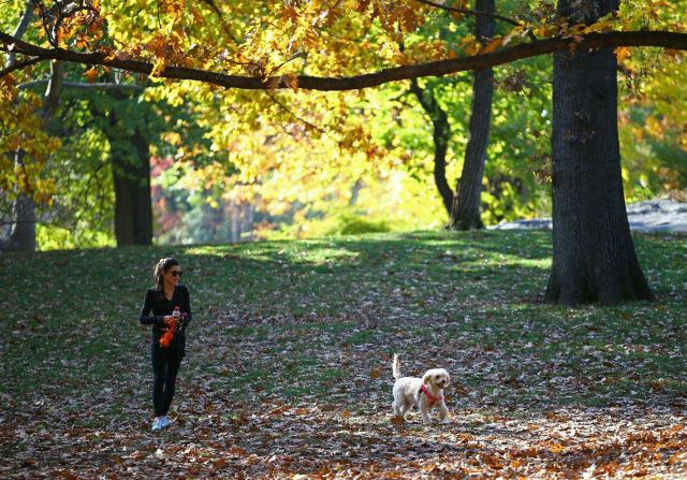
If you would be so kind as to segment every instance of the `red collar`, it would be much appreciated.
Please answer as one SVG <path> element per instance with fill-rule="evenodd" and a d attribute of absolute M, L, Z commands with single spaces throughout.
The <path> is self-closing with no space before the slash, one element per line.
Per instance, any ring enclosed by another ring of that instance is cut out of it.
<path fill-rule="evenodd" d="M 426 396 L 428 400 L 429 404 L 430 407 L 434 405 L 435 403 L 440 402 L 443 398 L 441 395 L 437 396 L 433 396 L 429 391 L 425 385 L 422 385 L 420 391 L 424 393 Z"/>

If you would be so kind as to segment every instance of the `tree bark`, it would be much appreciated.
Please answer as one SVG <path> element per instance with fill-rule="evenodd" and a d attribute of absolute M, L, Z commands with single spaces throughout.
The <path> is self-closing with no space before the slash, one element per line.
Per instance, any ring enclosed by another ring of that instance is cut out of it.
<path fill-rule="evenodd" d="M 484 170 L 489 137 L 492 101 L 494 87 L 493 68 L 474 71 L 472 110 L 469 125 L 469 138 L 465 154 L 462 173 L 456 187 L 456 193 L 453 199 L 450 214 L 449 228 L 456 230 L 482 229 L 484 226 L 481 220 L 480 203 Z M 495 23 L 493 17 L 481 16 L 476 19 L 476 38 L 483 43 L 494 35 Z M 495 13 L 495 0 L 475 0 L 475 10 L 490 13 Z"/>
<path fill-rule="evenodd" d="M 116 127 L 117 121 L 115 112 L 110 112 L 110 119 L 111 130 L 106 133 L 111 146 L 110 158 L 112 167 L 115 198 L 115 236 L 118 247 L 130 245 L 151 245 L 153 236 L 152 225 L 152 204 L 150 186 L 150 146 L 147 137 L 136 128 L 132 136 L 121 136 L 116 133 L 122 130 Z M 133 147 L 134 155 L 127 154 L 129 149 L 120 148 L 123 143 L 127 143 Z"/>
<path fill-rule="evenodd" d="M 411 90 L 415 95 L 423 108 L 429 116 L 432 122 L 433 128 L 434 154 L 434 166 L 433 173 L 436 185 L 448 215 L 450 216 L 453 193 L 446 179 L 446 155 L 451 135 L 451 130 L 447 115 L 436 101 L 432 90 L 428 88 L 423 90 L 418 84 L 417 79 L 411 79 Z"/>
<path fill-rule="evenodd" d="M 625 300 L 647 300 L 653 297 L 636 257 L 628 223 L 621 174 L 617 119 L 617 95 L 616 60 L 611 47 L 590 51 L 578 49 L 573 53 L 563 52 L 554 54 L 552 156 L 553 161 L 553 266 L 546 293 L 546 301 L 568 305 L 595 302 L 610 304 Z M 618 0 L 559 0 L 558 14 L 589 23 L 618 8 Z"/>
<path fill-rule="evenodd" d="M 19 251 L 34 252 L 36 249 L 36 224 L 35 203 L 30 194 L 22 189 L 18 194 L 12 205 L 12 222 L 9 239 L 4 247 L 13 251 Z M 24 151 L 20 149 L 15 153 L 14 160 L 15 169 L 21 169 L 24 164 Z"/>

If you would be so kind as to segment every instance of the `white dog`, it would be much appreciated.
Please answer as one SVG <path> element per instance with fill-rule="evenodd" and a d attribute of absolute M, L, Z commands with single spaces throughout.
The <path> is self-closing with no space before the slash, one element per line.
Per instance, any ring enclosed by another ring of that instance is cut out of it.
<path fill-rule="evenodd" d="M 430 423 L 429 409 L 435 406 L 439 408 L 439 418 L 442 422 L 446 420 L 448 412 L 443 395 L 443 389 L 450 384 L 450 376 L 444 368 L 430 369 L 421 378 L 415 377 L 402 377 L 400 371 L 400 364 L 398 356 L 394 354 L 392 366 L 393 375 L 396 380 L 393 389 L 394 402 L 393 409 L 396 416 L 404 418 L 406 413 L 414 406 L 418 407 L 424 422 Z"/>

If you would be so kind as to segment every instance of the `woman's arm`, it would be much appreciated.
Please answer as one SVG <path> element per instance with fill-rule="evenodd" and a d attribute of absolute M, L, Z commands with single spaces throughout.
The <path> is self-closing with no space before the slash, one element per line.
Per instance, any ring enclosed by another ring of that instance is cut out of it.
<path fill-rule="evenodd" d="M 152 295 L 150 290 L 148 290 L 145 297 L 143 306 L 141 310 L 140 319 L 140 323 L 146 325 L 151 325 L 164 326 L 164 316 L 151 316 L 150 314 L 152 310 Z"/>
<path fill-rule="evenodd" d="M 187 326 L 192 320 L 192 313 L 190 301 L 190 295 L 188 289 L 184 286 L 184 310 L 186 314 L 183 324 L 183 329 L 185 330 Z"/>

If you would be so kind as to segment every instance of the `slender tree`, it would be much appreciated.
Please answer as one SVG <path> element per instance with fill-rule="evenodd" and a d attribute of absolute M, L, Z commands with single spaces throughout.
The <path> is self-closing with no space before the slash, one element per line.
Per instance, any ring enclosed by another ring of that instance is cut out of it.
<path fill-rule="evenodd" d="M 450 211 L 449 228 L 459 230 L 479 229 L 483 227 L 480 212 L 480 201 L 491 119 L 492 101 L 494 86 L 493 68 L 489 67 L 474 72 L 472 108 L 469 126 L 469 138 L 465 154 L 462 174 L 457 184 Z M 479 16 L 476 20 L 476 37 L 482 44 L 494 36 L 495 26 L 494 18 L 489 16 Z M 495 13 L 495 0 L 475 0 L 475 10 L 490 13 Z"/>
<path fill-rule="evenodd" d="M 36 247 L 35 204 L 29 193 L 23 189 L 16 193 L 18 194 L 12 203 L 12 222 L 9 239 L 2 247 L 14 250 L 34 251 Z M 31 0 L 28 0 L 25 7 L 21 18 L 13 34 L 17 38 L 21 38 L 28 27 L 32 17 Z M 13 162 L 17 170 L 21 169 L 24 161 L 25 152 L 21 149 L 17 149 L 14 153 L 14 157 Z M 9 53 L 6 68 L 13 68 L 16 64 L 16 55 L 13 53 Z"/>
<path fill-rule="evenodd" d="M 591 51 L 577 49 L 573 52 L 554 53 L 552 154 L 553 158 L 553 267 L 546 293 L 547 301 L 563 304 L 578 304 L 586 302 L 614 303 L 623 300 L 649 299 L 653 297 L 635 254 L 627 217 L 622 183 L 618 137 L 616 59 L 611 47 Z M 578 22 L 590 23 L 618 8 L 618 0 L 559 0 L 558 14 Z"/>
<path fill-rule="evenodd" d="M 36 204 L 29 191 L 21 190 L 13 203 L 13 223 L 7 248 L 11 250 L 30 251 L 36 251 Z M 41 116 L 44 125 L 48 125 L 53 119 L 58 107 L 65 73 L 64 62 L 54 60 L 51 64 L 50 78 L 43 101 Z M 14 163 L 17 170 L 22 169 L 27 159 L 24 151 L 20 148 L 15 153 Z"/>
<path fill-rule="evenodd" d="M 432 88 L 421 88 L 418 83 L 417 79 L 411 79 L 411 90 L 431 120 L 433 128 L 434 158 L 434 165 L 433 174 L 436 185 L 447 213 L 450 215 L 453 192 L 446 178 L 446 156 L 449 142 L 451 138 L 451 129 L 447 114 L 438 103 Z"/>

